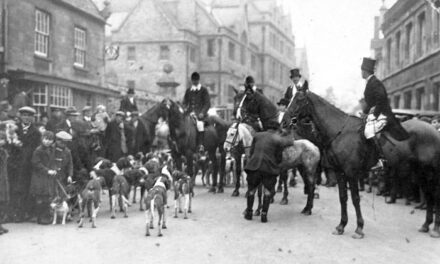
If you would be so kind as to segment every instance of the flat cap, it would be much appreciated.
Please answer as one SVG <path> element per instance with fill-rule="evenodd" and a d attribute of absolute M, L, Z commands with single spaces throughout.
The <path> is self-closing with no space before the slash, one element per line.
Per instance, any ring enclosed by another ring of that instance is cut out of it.
<path fill-rule="evenodd" d="M 91 111 L 92 109 L 92 107 L 90 106 L 85 106 L 82 110 L 82 112 L 87 111 Z"/>
<path fill-rule="evenodd" d="M 77 111 L 77 110 L 75 106 L 71 106 L 69 107 L 65 110 L 65 114 L 68 116 L 77 116 L 81 114 Z"/>
<path fill-rule="evenodd" d="M 34 115 L 36 114 L 36 110 L 34 108 L 27 106 L 25 106 L 18 109 L 19 113 L 28 113 Z"/>
<path fill-rule="evenodd" d="M 68 141 L 72 140 L 72 135 L 67 132 L 63 131 L 59 131 L 61 132 L 56 133 L 56 138 L 64 141 Z"/>

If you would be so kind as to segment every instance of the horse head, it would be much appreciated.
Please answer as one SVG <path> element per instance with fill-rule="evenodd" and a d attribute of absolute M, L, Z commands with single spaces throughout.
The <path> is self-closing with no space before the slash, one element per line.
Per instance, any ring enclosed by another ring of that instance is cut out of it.
<path fill-rule="evenodd" d="M 227 132 L 226 137 L 223 148 L 227 153 L 231 152 L 229 151 L 238 144 L 239 130 L 238 132 L 239 126 L 239 122 L 234 122 L 229 128 Z"/>
<path fill-rule="evenodd" d="M 308 89 L 302 89 L 298 90 L 284 116 L 283 121 L 284 126 L 296 126 L 301 120 L 305 119 L 309 119 L 312 115 L 312 111 L 311 105 L 309 101 L 308 94 L 309 93 Z"/>

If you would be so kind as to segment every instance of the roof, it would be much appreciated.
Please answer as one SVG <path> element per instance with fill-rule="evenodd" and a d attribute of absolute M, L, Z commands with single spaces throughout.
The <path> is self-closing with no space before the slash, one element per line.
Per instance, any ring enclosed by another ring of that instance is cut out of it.
<path fill-rule="evenodd" d="M 91 0 L 57 0 L 57 1 L 74 7 L 81 10 L 86 13 L 98 18 L 103 19 L 97 7 L 93 1 Z"/>
<path fill-rule="evenodd" d="M 141 0 L 111 0 L 110 3 L 110 8 L 112 11 L 113 12 L 128 12 L 137 5 L 137 3 Z M 104 7 L 104 1 L 106 0 L 92 0 L 99 9 L 100 10 L 102 10 Z"/>

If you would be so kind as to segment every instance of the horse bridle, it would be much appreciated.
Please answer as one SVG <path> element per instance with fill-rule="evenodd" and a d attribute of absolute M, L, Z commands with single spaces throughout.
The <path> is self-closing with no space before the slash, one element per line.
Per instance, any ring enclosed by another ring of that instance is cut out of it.
<path fill-rule="evenodd" d="M 240 122 L 236 122 L 233 128 L 231 125 L 231 129 L 232 127 L 235 131 L 235 134 L 232 140 L 233 141 L 228 141 L 226 138 L 225 143 L 227 143 L 231 145 L 231 148 L 235 147 L 237 140 L 239 132 L 238 131 Z"/>

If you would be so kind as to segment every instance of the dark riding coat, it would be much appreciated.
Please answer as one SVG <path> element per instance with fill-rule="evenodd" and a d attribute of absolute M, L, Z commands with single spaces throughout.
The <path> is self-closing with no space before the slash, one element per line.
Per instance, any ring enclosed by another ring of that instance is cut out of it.
<path fill-rule="evenodd" d="M 183 105 L 186 110 L 187 113 L 195 112 L 198 118 L 201 113 L 203 116 L 203 118 L 205 118 L 209 109 L 211 106 L 209 93 L 206 87 L 202 86 L 199 90 L 193 91 L 189 88 L 186 90 L 183 101 Z"/>
<path fill-rule="evenodd" d="M 279 164 L 281 163 L 282 159 L 282 152 L 285 147 L 293 145 L 294 141 L 290 138 L 286 137 L 282 137 L 277 131 L 270 129 L 271 130 L 256 133 L 251 148 L 251 156 L 244 169 L 248 172 L 255 171 L 259 171 L 263 173 L 274 175 L 278 175 L 280 172 Z"/>
<path fill-rule="evenodd" d="M 133 99 L 133 103 L 132 104 L 129 98 L 130 97 L 124 97 L 121 101 L 119 110 L 125 112 L 131 112 L 138 111 L 137 104 L 135 99 Z"/>
<path fill-rule="evenodd" d="M 291 100 L 294 95 L 293 92 L 293 87 L 291 86 L 289 86 L 286 91 L 283 98 L 278 102 L 279 105 L 283 105 L 287 107 Z"/>
<path fill-rule="evenodd" d="M 364 98 L 366 103 L 366 107 L 363 113 L 368 114 L 373 107 L 375 107 L 373 113 L 376 118 L 381 114 L 387 117 L 388 122 L 387 127 L 392 136 L 398 140 L 404 140 L 409 137 L 408 133 L 404 130 L 400 123 L 395 117 L 393 113 L 389 104 L 388 97 L 386 90 L 382 82 L 373 75 L 367 82 L 366 87 L 364 93 Z"/>

